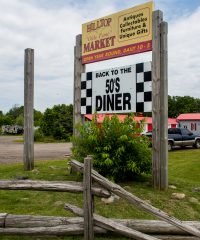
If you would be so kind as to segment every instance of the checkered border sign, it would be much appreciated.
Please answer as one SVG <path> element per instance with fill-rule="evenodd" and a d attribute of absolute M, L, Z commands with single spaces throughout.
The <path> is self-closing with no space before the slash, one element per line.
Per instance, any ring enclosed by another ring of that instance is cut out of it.
<path fill-rule="evenodd" d="M 137 72 L 133 73 L 136 74 L 136 112 L 151 112 L 152 110 L 152 77 L 151 66 L 151 62 L 147 62 L 143 63 L 137 63 L 135 68 Z M 93 72 L 88 72 L 86 73 L 82 73 L 81 80 L 81 114 L 92 114 L 94 110 L 92 108 L 92 84 Z"/>

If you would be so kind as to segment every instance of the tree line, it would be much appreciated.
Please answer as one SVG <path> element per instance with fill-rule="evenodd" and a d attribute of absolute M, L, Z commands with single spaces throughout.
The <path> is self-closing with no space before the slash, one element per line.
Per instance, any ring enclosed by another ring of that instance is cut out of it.
<path fill-rule="evenodd" d="M 168 116 L 172 118 L 177 118 L 180 114 L 185 113 L 200 113 L 200 100 L 199 98 L 195 98 L 190 96 L 182 96 L 184 97 L 178 96 L 168 96 Z"/>
<path fill-rule="evenodd" d="M 44 137 L 47 137 L 52 138 L 56 140 L 64 140 L 68 141 L 70 138 L 72 134 L 73 130 L 73 106 L 72 104 L 68 105 L 62 104 L 60 105 L 56 105 L 51 108 L 47 108 L 44 113 L 34 109 L 34 126 L 37 130 L 35 132 L 35 137 L 39 139 L 36 140 L 43 140 Z M 3 125 L 16 125 L 23 126 L 24 120 L 24 107 L 22 106 L 14 105 L 8 112 L 4 114 L 1 110 L 0 113 L 0 127 Z"/>
<path fill-rule="evenodd" d="M 56 105 L 51 108 L 47 108 L 44 113 L 34 109 L 34 126 L 39 128 L 35 134 L 40 138 L 47 136 L 47 137 L 51 137 L 58 140 L 69 140 L 72 134 L 73 130 L 73 104 L 68 105 L 62 104 L 60 105 Z M 179 114 L 184 113 L 193 113 L 200 112 L 200 99 L 188 96 L 168 96 L 168 116 L 172 118 L 176 118 Z M 14 105 L 7 113 L 3 114 L 3 113 L 0 109 L 0 127 L 3 125 L 16 125 L 23 126 L 24 116 L 24 107 L 22 106 Z"/>
<path fill-rule="evenodd" d="M 0 126 L 5 125 L 16 125 L 23 126 L 24 122 L 24 107 L 22 106 L 15 105 L 5 114 L 4 115 L 2 111 L 0 111 Z M 43 115 L 41 112 L 34 109 L 34 125 L 36 126 L 40 126 L 40 121 Z"/>

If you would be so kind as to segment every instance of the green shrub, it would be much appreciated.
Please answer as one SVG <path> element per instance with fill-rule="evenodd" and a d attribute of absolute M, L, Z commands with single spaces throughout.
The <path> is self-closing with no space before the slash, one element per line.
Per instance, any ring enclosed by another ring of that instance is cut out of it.
<path fill-rule="evenodd" d="M 151 152 L 148 146 L 148 139 L 144 136 L 141 135 L 142 130 L 143 126 L 139 127 L 137 123 L 133 120 L 133 116 L 127 116 L 122 123 L 118 118 L 116 114 L 110 119 L 106 116 L 101 126 L 97 126 L 96 118 L 95 116 L 91 122 L 87 122 L 83 125 L 78 125 L 77 128 L 80 134 L 79 136 L 73 136 L 72 140 L 73 144 L 72 152 L 74 158 L 82 162 L 84 158 L 88 155 L 93 155 L 93 165 L 95 169 L 103 175 L 112 179 L 120 181 L 134 178 L 134 176 L 139 175 L 143 173 L 150 173 L 151 169 Z"/>
<path fill-rule="evenodd" d="M 62 140 L 69 141 L 73 131 L 73 106 L 72 104 L 68 105 L 63 104 L 59 105 L 54 105 L 52 109 L 47 108 L 44 113 L 42 118 L 40 121 L 40 126 L 41 130 L 46 137 L 52 137 L 56 140 Z"/>
<path fill-rule="evenodd" d="M 43 133 L 40 128 L 38 130 L 37 128 L 34 132 L 34 141 L 37 142 L 43 142 L 45 138 L 45 137 Z"/>

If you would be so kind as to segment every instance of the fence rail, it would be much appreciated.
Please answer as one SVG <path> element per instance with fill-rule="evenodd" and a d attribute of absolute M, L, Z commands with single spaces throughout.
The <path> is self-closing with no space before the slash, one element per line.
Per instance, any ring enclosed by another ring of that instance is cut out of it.
<path fill-rule="evenodd" d="M 49 191 L 62 192 L 81 193 L 83 192 L 83 183 L 79 182 L 69 181 L 46 181 L 26 180 L 0 180 L 0 189 L 3 190 L 23 190 L 42 191 Z M 106 197 L 104 198 L 110 197 L 110 192 L 102 188 L 98 187 L 92 187 L 92 193 L 97 196 L 102 197 Z"/>
<path fill-rule="evenodd" d="M 17 235 L 21 233 L 21 235 L 27 235 L 31 232 L 37 235 L 45 235 L 50 228 L 52 229 L 48 232 L 54 235 L 58 234 L 63 236 L 68 235 L 83 235 L 83 227 L 84 221 L 83 217 L 66 217 L 44 216 L 22 215 L 17 215 L 5 213 L 0 213 L 0 232 L 1 236 L 4 232 L 7 236 L 11 233 Z M 162 236 L 158 238 L 165 239 L 167 235 L 173 237 L 170 239 L 199 239 L 195 237 L 189 236 L 182 230 L 163 221 L 157 220 L 148 220 L 118 219 L 110 219 L 113 221 L 121 224 L 132 229 L 148 234 L 155 236 Z M 99 227 L 95 226 L 94 229 L 95 234 L 105 234 L 109 232 L 110 235 L 111 232 Z M 184 223 L 197 228 L 200 229 L 200 221 L 184 221 Z M 28 230 L 26 234 L 26 229 Z"/>

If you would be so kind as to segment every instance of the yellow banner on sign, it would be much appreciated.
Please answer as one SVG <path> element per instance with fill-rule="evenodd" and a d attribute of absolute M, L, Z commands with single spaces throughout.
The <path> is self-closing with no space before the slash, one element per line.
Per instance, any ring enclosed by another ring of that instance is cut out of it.
<path fill-rule="evenodd" d="M 127 55 L 139 53 L 149 51 L 151 51 L 152 47 L 152 16 L 153 2 L 148 2 L 148 3 L 135 7 L 125 10 L 119 12 L 84 24 L 82 26 L 82 62 L 83 64 L 95 62 Z"/>

